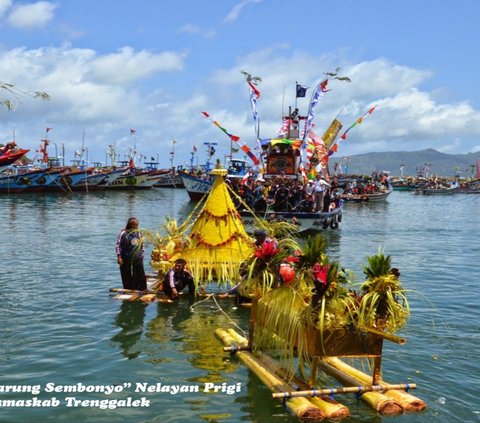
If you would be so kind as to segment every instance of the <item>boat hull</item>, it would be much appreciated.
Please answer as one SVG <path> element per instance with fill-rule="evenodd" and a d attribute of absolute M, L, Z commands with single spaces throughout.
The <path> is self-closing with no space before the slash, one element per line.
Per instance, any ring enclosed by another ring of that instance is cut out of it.
<path fill-rule="evenodd" d="M 299 212 L 280 212 L 268 211 L 261 215 L 254 215 L 252 212 L 243 210 L 239 212 L 246 230 L 251 233 L 254 231 L 255 227 L 256 219 L 265 219 L 269 221 L 282 221 L 295 224 L 298 228 L 297 233 L 317 232 L 329 229 L 338 229 L 339 224 L 342 220 L 342 208 L 339 207 L 330 212 L 311 213 Z"/>
<path fill-rule="evenodd" d="M 204 180 L 182 172 L 180 174 L 182 182 L 189 196 L 191 201 L 200 201 L 204 196 L 208 194 L 212 187 L 212 183 L 208 180 Z"/>
<path fill-rule="evenodd" d="M 386 201 L 389 196 L 393 190 L 391 186 L 387 191 L 377 193 L 365 194 L 342 194 L 341 198 L 344 202 L 349 203 L 363 203 L 382 202 Z"/>

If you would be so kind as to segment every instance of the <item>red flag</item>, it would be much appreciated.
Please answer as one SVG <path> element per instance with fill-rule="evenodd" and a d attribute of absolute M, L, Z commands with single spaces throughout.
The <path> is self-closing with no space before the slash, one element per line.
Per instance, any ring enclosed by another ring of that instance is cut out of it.
<path fill-rule="evenodd" d="M 320 85 L 321 91 L 325 93 L 326 92 L 331 90 L 327 90 L 328 79 L 327 79 L 322 82 L 321 83 Z"/>
<path fill-rule="evenodd" d="M 206 112 L 200 112 L 208 118 L 211 116 Z"/>
<path fill-rule="evenodd" d="M 248 84 L 251 89 L 254 93 L 258 100 L 258 98 L 259 98 L 261 94 L 260 92 L 251 82 L 247 81 Z"/>
<path fill-rule="evenodd" d="M 196 153 L 198 150 L 196 146 L 194 144 L 193 148 L 193 152 Z"/>

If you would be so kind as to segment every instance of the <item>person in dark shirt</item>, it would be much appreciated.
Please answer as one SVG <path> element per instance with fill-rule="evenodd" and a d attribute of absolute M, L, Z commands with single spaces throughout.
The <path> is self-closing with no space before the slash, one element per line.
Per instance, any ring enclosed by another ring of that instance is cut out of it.
<path fill-rule="evenodd" d="M 191 273 L 185 270 L 186 262 L 184 259 L 180 258 L 176 260 L 173 268 L 169 270 L 165 276 L 163 284 L 163 289 L 164 293 L 172 299 L 178 298 L 179 294 L 184 288 L 188 286 L 190 295 L 195 295 L 195 286 L 193 277 Z"/>
<path fill-rule="evenodd" d="M 138 229 L 138 219 L 132 217 L 128 219 L 126 227 L 122 230 L 117 238 L 116 246 L 117 262 L 119 264 L 122 281 L 124 289 L 142 290 L 146 290 L 146 279 L 143 262 L 144 258 L 144 246 L 142 234 Z"/>

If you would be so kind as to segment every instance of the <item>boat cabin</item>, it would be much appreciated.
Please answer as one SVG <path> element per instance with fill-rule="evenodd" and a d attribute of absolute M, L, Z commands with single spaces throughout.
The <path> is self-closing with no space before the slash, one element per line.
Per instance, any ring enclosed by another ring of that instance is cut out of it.
<path fill-rule="evenodd" d="M 228 166 L 227 168 L 229 177 L 230 176 L 234 176 L 243 177 L 247 172 L 247 165 L 246 160 L 240 159 L 235 159 L 233 158 L 229 160 Z"/>
<path fill-rule="evenodd" d="M 266 159 L 266 172 L 265 177 L 281 175 L 294 178 L 298 177 L 298 169 L 300 158 L 300 147 L 303 141 L 299 139 L 266 139 L 261 141 L 263 155 Z"/>

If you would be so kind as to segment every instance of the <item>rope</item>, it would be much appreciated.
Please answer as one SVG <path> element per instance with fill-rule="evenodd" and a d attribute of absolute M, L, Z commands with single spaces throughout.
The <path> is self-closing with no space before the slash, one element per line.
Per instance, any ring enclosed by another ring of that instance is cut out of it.
<path fill-rule="evenodd" d="M 193 309 L 198 305 L 208 300 L 213 299 L 213 300 L 219 311 L 225 315 L 228 319 L 229 323 L 239 330 L 242 334 L 245 339 L 247 336 L 246 332 L 239 326 L 235 323 L 231 317 L 226 313 L 218 303 L 217 301 L 214 293 L 211 293 L 205 298 L 201 300 L 196 302 L 190 306 L 190 311 L 192 312 L 196 311 Z"/>

